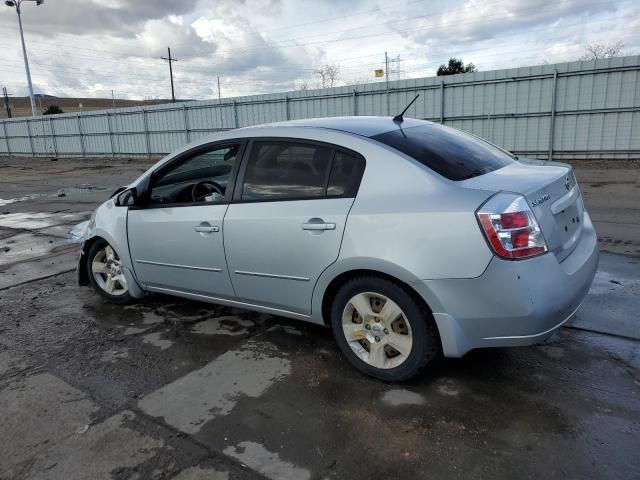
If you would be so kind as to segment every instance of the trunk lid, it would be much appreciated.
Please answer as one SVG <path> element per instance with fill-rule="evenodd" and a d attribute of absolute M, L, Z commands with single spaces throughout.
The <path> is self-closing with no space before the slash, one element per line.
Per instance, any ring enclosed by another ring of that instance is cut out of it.
<path fill-rule="evenodd" d="M 539 224 L 546 241 L 549 251 L 553 252 L 561 261 L 569 255 L 579 240 L 582 230 L 584 207 L 578 185 L 570 165 L 553 162 L 530 160 L 520 160 L 505 167 L 468 180 L 457 182 L 461 187 L 485 190 L 495 192 L 504 191 L 518 193 L 525 197 Z"/>

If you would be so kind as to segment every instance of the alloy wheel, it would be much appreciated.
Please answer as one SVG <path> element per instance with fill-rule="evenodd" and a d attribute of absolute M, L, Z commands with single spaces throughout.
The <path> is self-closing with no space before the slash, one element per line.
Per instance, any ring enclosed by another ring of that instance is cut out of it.
<path fill-rule="evenodd" d="M 125 295 L 128 291 L 126 279 L 122 271 L 122 265 L 120 260 L 113 250 L 111 246 L 106 245 L 103 249 L 99 250 L 94 257 L 92 262 L 91 269 L 94 279 L 100 288 L 110 295 L 116 296 Z"/>
<path fill-rule="evenodd" d="M 401 308 L 391 299 L 383 295 L 372 292 L 363 292 L 354 296 L 347 302 L 342 315 L 342 326 L 345 338 L 349 346 L 356 355 L 370 366 L 381 369 L 389 369 L 401 365 L 408 357 L 411 352 L 413 344 L 413 337 L 410 324 Z"/>

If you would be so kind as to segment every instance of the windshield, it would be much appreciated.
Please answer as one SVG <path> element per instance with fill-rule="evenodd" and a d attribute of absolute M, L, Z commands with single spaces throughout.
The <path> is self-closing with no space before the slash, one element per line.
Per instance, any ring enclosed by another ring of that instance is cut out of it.
<path fill-rule="evenodd" d="M 514 162 L 514 158 L 507 153 L 477 137 L 452 128 L 433 123 L 429 123 L 424 125 L 395 130 L 371 137 L 373 139 L 400 151 L 420 162 L 442 176 L 451 180 L 459 181 L 475 177 L 501 168 Z"/>

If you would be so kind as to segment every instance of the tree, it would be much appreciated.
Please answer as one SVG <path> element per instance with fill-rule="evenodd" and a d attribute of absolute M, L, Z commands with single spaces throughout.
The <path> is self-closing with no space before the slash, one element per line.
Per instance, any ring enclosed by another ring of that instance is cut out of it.
<path fill-rule="evenodd" d="M 586 53 L 577 60 L 582 61 L 586 61 L 606 58 L 610 58 L 615 57 L 620 55 L 624 45 L 622 42 L 617 42 L 614 44 L 589 44 L 585 45 Z"/>
<path fill-rule="evenodd" d="M 307 81 L 299 81 L 295 83 L 294 89 L 300 91 L 305 91 L 309 90 L 309 86 Z"/>
<path fill-rule="evenodd" d="M 64 113 L 62 109 L 58 106 L 56 105 L 50 105 L 43 113 L 43 115 L 48 115 L 59 114 Z"/>
<path fill-rule="evenodd" d="M 439 76 L 450 75 L 454 74 L 476 72 L 477 70 L 476 66 L 472 63 L 470 63 L 465 66 L 461 58 L 451 57 L 448 62 L 448 65 L 442 64 L 438 67 L 437 74 Z"/>
<path fill-rule="evenodd" d="M 334 87 L 338 80 L 340 69 L 338 65 L 325 64 L 319 67 L 314 70 L 314 74 L 319 78 L 320 84 L 322 88 L 329 88 Z"/>

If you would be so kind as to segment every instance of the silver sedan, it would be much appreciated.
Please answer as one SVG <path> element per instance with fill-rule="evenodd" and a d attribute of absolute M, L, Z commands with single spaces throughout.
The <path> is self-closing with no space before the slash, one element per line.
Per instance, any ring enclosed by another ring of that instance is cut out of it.
<path fill-rule="evenodd" d="M 474 136 L 435 123 L 404 118 L 348 117 L 286 122 L 223 132 L 199 140 L 169 155 L 99 207 L 90 220 L 70 232 L 83 245 L 77 273 L 80 285 L 91 284 L 102 297 L 117 303 L 128 303 L 150 291 L 254 310 L 330 326 L 343 355 L 362 372 L 387 381 L 403 381 L 416 375 L 439 355 L 458 358 L 474 348 L 529 345 L 545 340 L 577 310 L 593 281 L 598 261 L 597 238 L 570 165 L 521 159 Z"/>

